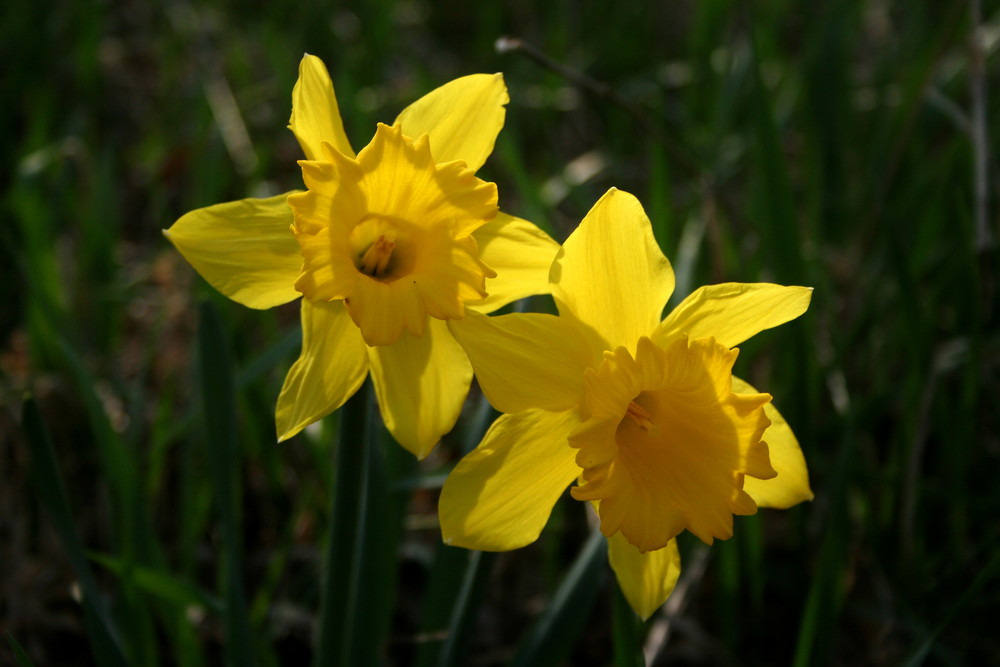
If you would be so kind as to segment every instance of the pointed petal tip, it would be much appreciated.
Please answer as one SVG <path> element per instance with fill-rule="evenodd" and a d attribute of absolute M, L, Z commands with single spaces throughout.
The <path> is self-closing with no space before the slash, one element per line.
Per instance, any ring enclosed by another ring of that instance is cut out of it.
<path fill-rule="evenodd" d="M 299 433 L 304 429 L 304 426 L 294 426 L 290 427 L 276 428 L 276 437 L 277 435 L 276 443 L 282 443 L 288 441 Z"/>
<path fill-rule="evenodd" d="M 416 451 L 410 450 L 418 461 L 422 461 L 430 454 L 440 441 L 439 440 L 429 447 L 420 448 Z"/>
<path fill-rule="evenodd" d="M 505 106 L 509 101 L 509 95 L 502 78 L 485 74 L 473 74 L 453 80 L 428 93 L 404 109 L 392 124 L 407 126 L 409 136 L 419 136 L 425 132 L 429 134 L 435 160 L 440 164 L 462 159 L 473 172 L 478 171 L 493 150 L 496 137 L 505 121 Z"/>
<path fill-rule="evenodd" d="M 680 557 L 675 540 L 671 540 L 663 549 L 642 553 L 620 535 L 609 539 L 609 561 L 623 593 L 636 614 L 644 620 L 652 616 L 670 596 L 677 582 L 681 570 Z"/>
<path fill-rule="evenodd" d="M 634 345 L 640 336 L 649 334 L 658 325 L 665 305 L 674 289 L 674 272 L 656 241 L 651 224 L 639 200 L 628 192 L 612 187 L 593 205 L 580 224 L 564 242 L 551 266 L 548 279 L 560 314 L 570 315 L 601 337 L 605 346 Z M 627 285 L 628 299 L 622 299 L 622 285 Z M 595 273 L 594 266 L 600 266 L 602 270 Z"/>

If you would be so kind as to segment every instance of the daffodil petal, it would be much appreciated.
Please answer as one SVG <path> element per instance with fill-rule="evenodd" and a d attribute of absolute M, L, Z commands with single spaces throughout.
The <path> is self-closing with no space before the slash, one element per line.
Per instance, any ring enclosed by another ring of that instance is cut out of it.
<path fill-rule="evenodd" d="M 480 168 L 492 151 L 497 136 L 503 126 L 505 118 L 505 106 L 509 99 L 502 75 L 475 74 L 456 79 L 432 91 L 404 109 L 396 119 L 393 125 L 401 128 L 406 136 L 416 139 L 425 133 L 429 135 L 432 154 L 437 164 L 461 159 L 474 172 Z"/>
<path fill-rule="evenodd" d="M 276 423 L 279 442 L 288 439 L 310 424 L 339 408 L 359 389 L 368 372 L 368 360 L 360 333 L 341 302 L 313 302 L 303 299 L 301 313 L 303 337 L 301 354 L 287 375 L 277 403 Z"/>
<path fill-rule="evenodd" d="M 485 299 L 468 304 L 469 308 L 486 314 L 516 300 L 531 295 L 549 293 L 548 275 L 553 260 L 559 249 L 559 244 L 533 223 L 501 212 L 492 220 L 475 231 L 473 235 L 479 246 L 480 259 L 498 274 L 495 278 L 486 280 L 486 288 L 489 294 Z"/>
<path fill-rule="evenodd" d="M 522 547 L 537 539 L 559 497 L 580 471 L 574 460 L 575 451 L 567 445 L 567 434 L 581 422 L 575 411 L 553 412 L 541 410 L 529 410 L 517 413 L 502 415 L 492 426 L 478 447 L 460 461 L 447 479 L 441 493 L 439 513 L 443 538 L 446 543 L 476 550 L 501 551 Z"/>
<path fill-rule="evenodd" d="M 300 62 L 298 79 L 292 91 L 292 111 L 288 126 L 294 134 L 307 158 L 311 160 L 324 159 L 321 147 L 323 141 L 329 142 L 340 153 L 353 158 L 355 154 L 345 133 L 333 85 L 328 72 L 322 60 L 306 53 Z"/>
<path fill-rule="evenodd" d="M 720 343 L 728 347 L 736 346 L 761 331 L 772 328 L 796 318 L 805 312 L 811 300 L 813 288 L 796 286 L 786 286 L 764 283 L 725 283 L 701 287 L 690 295 L 668 315 L 656 329 L 651 337 L 656 344 L 663 345 L 672 335 L 685 334 L 691 339 L 713 336 Z"/>
<path fill-rule="evenodd" d="M 214 205 L 189 212 L 176 221 L 164 234 L 200 275 L 216 289 L 230 298 L 251 308 L 264 309 L 288 302 L 300 296 L 293 286 L 303 262 L 297 241 L 291 231 L 292 212 L 286 202 L 289 193 L 264 199 L 246 199 Z"/>
<path fill-rule="evenodd" d="M 375 390 L 382 416 L 388 430 L 401 445 L 419 458 L 425 457 L 444 434 L 451 430 L 457 420 L 471 383 L 472 368 L 464 351 L 449 331 L 444 321 L 431 318 L 422 336 L 416 337 L 406 331 L 391 345 L 367 348 Z"/>
<path fill-rule="evenodd" d="M 642 553 L 625 539 L 619 532 L 608 539 L 609 551 L 609 560 L 623 594 L 638 616 L 643 620 L 648 619 L 663 603 L 673 591 L 680 573 L 680 558 L 676 540 L 672 540 L 662 549 Z"/>
<path fill-rule="evenodd" d="M 520 313 L 491 317 L 468 310 L 464 319 L 449 321 L 449 327 L 468 354 L 480 385 L 491 404 L 502 412 L 513 413 L 532 408 L 551 410 L 565 410 L 581 402 L 584 388 L 584 370 L 598 360 L 586 344 L 586 340 L 571 321 L 548 314 Z"/>
<path fill-rule="evenodd" d="M 663 308 L 674 288 L 674 275 L 669 263 L 656 243 L 650 223 L 637 199 L 629 193 L 612 188 L 595 205 L 563 245 L 551 268 L 552 293 L 561 314 L 572 316 L 601 336 L 610 350 L 622 345 L 634 353 L 636 343 L 641 336 L 648 336 L 659 323 Z"/>
<path fill-rule="evenodd" d="M 762 440 L 767 443 L 772 468 L 777 472 L 777 476 L 766 480 L 745 476 L 743 490 L 755 501 L 758 506 L 785 509 L 807 500 L 812 500 L 814 496 L 810 486 L 805 460 L 797 439 L 786 421 L 774 406 L 772 401 L 764 406 L 764 410 L 771 423 L 764 433 Z M 755 394 L 759 392 L 748 383 L 734 376 L 732 380 L 733 393 L 741 394 Z"/>

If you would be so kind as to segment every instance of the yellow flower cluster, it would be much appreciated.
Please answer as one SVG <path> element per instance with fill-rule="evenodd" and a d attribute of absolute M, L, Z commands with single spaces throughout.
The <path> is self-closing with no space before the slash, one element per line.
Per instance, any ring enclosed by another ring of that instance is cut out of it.
<path fill-rule="evenodd" d="M 301 298 L 302 353 L 286 377 L 276 408 L 277 437 L 283 441 L 343 405 L 370 374 L 385 426 L 402 446 L 421 458 L 455 425 L 474 373 L 488 399 L 502 413 L 477 448 L 459 462 L 443 487 L 439 510 L 444 541 L 477 550 L 510 550 L 536 540 L 557 500 L 570 485 L 573 498 L 592 503 L 609 543 L 609 559 L 627 600 L 644 619 L 668 597 L 681 571 L 675 537 L 686 529 L 707 543 L 732 536 L 734 515 L 754 514 L 758 507 L 788 507 L 812 497 L 805 462 L 793 433 L 766 395 L 731 374 L 741 341 L 799 316 L 809 306 L 811 288 L 733 283 L 701 287 L 663 319 L 663 309 L 674 288 L 673 270 L 654 240 L 650 223 L 636 198 L 615 188 L 604 194 L 561 247 L 532 223 L 498 211 L 497 187 L 474 176 L 490 154 L 504 121 L 508 96 L 501 74 L 457 78 L 408 106 L 390 126 L 379 124 L 369 144 L 356 154 L 345 134 L 330 76 L 319 58 L 304 56 L 293 93 L 290 126 L 307 158 L 300 161 L 306 191 L 209 206 L 184 215 L 164 233 L 210 285 L 251 308 L 267 308 Z M 560 314 L 520 313 L 491 317 L 487 314 L 516 299 L 551 292 Z"/>

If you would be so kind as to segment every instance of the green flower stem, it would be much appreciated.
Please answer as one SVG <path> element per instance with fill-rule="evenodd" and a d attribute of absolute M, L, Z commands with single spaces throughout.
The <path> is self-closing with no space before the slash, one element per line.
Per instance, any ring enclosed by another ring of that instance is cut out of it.
<path fill-rule="evenodd" d="M 441 544 L 437 549 L 422 604 L 421 621 L 421 633 L 427 640 L 418 643 L 416 665 L 420 667 L 443 667 L 462 663 L 464 650 L 475 632 L 479 609 L 486 593 L 497 554 L 477 552 Z M 457 443 L 457 449 L 463 455 L 474 449 L 497 415 L 483 395 L 479 395 L 475 409 L 460 421 L 452 437 Z M 419 483 L 439 488 L 446 475 L 421 477 Z M 411 480 L 405 488 L 416 488 Z"/>
<path fill-rule="evenodd" d="M 635 613 L 624 596 L 617 582 L 614 586 L 613 618 L 614 667 L 641 667 L 645 665 L 642 642 L 643 636 L 643 623 Z"/>
<path fill-rule="evenodd" d="M 467 568 L 450 617 L 447 635 L 438 658 L 437 667 L 450 667 L 460 664 L 463 649 L 470 637 L 476 617 L 476 611 L 481 603 L 497 554 L 478 551 L 469 551 Z"/>
<path fill-rule="evenodd" d="M 522 641 L 517 655 L 512 663 L 513 667 L 532 667 L 557 664 L 568 656 L 584 628 L 593 607 L 601 579 L 607 568 L 607 541 L 599 530 L 593 530 L 546 608 L 537 619 Z"/>
<path fill-rule="evenodd" d="M 340 413 L 341 428 L 334 458 L 335 487 L 323 574 L 319 627 L 314 664 L 318 667 L 359 664 L 356 659 L 366 638 L 357 636 L 356 630 L 360 609 L 360 572 L 364 561 L 366 504 L 365 499 L 368 494 L 370 456 L 368 450 L 371 446 L 370 438 L 371 384 L 367 379 L 361 389 L 349 400 Z"/>
<path fill-rule="evenodd" d="M 202 403 L 208 445 L 206 453 L 216 493 L 216 501 L 221 528 L 222 554 L 221 586 L 223 590 L 227 664 L 242 667 L 255 664 L 252 638 L 244 591 L 242 557 L 243 548 L 240 524 L 241 490 L 238 472 L 241 468 L 242 458 L 237 438 L 238 428 L 234 374 L 228 339 L 220 315 L 210 302 L 202 302 L 200 309 L 199 344 L 199 367 Z"/>

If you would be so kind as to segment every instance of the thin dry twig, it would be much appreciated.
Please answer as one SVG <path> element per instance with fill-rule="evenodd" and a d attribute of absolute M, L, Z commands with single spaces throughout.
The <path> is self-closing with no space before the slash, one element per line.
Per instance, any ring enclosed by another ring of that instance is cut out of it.
<path fill-rule="evenodd" d="M 691 595 L 703 578 L 710 555 L 709 548 L 700 544 L 693 552 L 685 565 L 681 576 L 669 598 L 651 624 L 643 650 L 646 665 L 652 665 L 667 644 L 674 622 L 681 617 Z"/>
<path fill-rule="evenodd" d="M 989 145 L 986 116 L 987 92 L 985 72 L 985 57 L 981 33 L 982 27 L 981 4 L 980 0 L 970 0 L 971 26 L 971 36 L 969 48 L 970 67 L 969 71 L 971 106 L 971 125 L 973 156 L 976 244 L 977 251 L 983 252 L 992 246 L 992 237 L 989 225 L 988 157 Z"/>
<path fill-rule="evenodd" d="M 900 540 L 902 547 L 902 552 L 906 558 L 911 558 L 915 550 L 915 531 L 920 478 L 932 419 L 931 413 L 938 385 L 942 376 L 962 366 L 968 357 L 969 343 L 965 338 L 959 338 L 939 346 L 934 356 L 921 394 L 918 419 L 905 469 L 901 493 L 900 524 Z"/>
<path fill-rule="evenodd" d="M 578 88 L 597 98 L 611 103 L 625 110 L 651 138 L 663 147 L 672 165 L 692 180 L 694 188 L 712 209 L 721 209 L 730 220 L 743 219 L 740 208 L 731 199 L 727 192 L 717 187 L 716 183 L 703 170 L 689 148 L 681 141 L 669 134 L 660 120 L 654 118 L 643 108 L 622 97 L 611 86 L 554 59 L 536 47 L 516 37 L 502 36 L 495 41 L 495 49 L 499 54 L 516 53 L 523 55 L 542 67 L 562 77 Z"/>
<path fill-rule="evenodd" d="M 674 163 L 680 167 L 691 176 L 697 178 L 701 172 L 695 161 L 681 145 L 678 141 L 668 135 L 659 121 L 651 117 L 647 111 L 622 96 L 609 85 L 554 59 L 536 47 L 516 37 L 502 36 L 495 41 L 495 50 L 501 54 L 514 52 L 523 55 L 542 67 L 559 75 L 580 89 L 599 99 L 607 101 L 626 111 L 639 125 L 646 134 L 664 147 Z"/>

